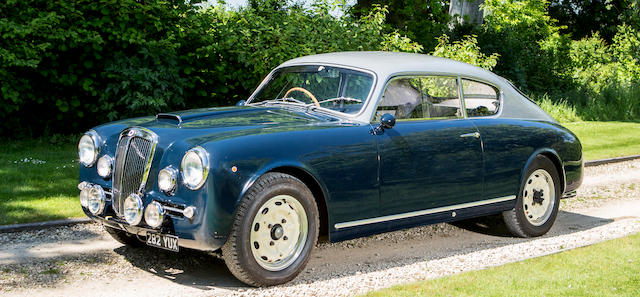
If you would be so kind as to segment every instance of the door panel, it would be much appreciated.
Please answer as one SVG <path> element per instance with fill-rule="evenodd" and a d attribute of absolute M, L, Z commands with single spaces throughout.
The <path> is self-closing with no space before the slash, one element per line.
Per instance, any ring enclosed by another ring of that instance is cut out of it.
<path fill-rule="evenodd" d="M 387 215 L 453 205 L 482 200 L 483 174 L 481 139 L 474 136 L 477 130 L 471 121 L 463 119 L 442 120 L 400 121 L 391 129 L 387 129 L 377 136 L 380 156 L 380 183 L 381 215 Z"/>

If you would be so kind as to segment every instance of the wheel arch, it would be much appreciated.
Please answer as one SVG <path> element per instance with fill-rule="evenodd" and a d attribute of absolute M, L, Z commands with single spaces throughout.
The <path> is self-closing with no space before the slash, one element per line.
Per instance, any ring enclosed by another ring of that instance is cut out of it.
<path fill-rule="evenodd" d="M 554 165 L 561 180 L 560 182 L 561 188 L 561 193 L 563 193 L 566 188 L 566 179 L 565 175 L 564 166 L 562 165 L 562 161 L 558 154 L 555 150 L 548 148 L 543 148 L 535 151 L 529 158 L 525 164 L 524 168 L 523 168 L 521 173 L 520 186 L 526 177 L 526 171 L 529 167 L 533 160 L 536 156 L 541 155 L 546 157 L 551 160 Z"/>
<path fill-rule="evenodd" d="M 319 236 L 329 235 L 328 228 L 329 223 L 328 210 L 325 193 L 322 187 L 316 178 L 309 172 L 299 167 L 293 166 L 281 166 L 273 168 L 267 172 L 275 172 L 287 174 L 295 177 L 301 180 L 311 191 L 315 199 L 319 214 L 319 219 L 320 223 L 319 230 Z"/>
<path fill-rule="evenodd" d="M 328 198 L 326 189 L 320 181 L 308 170 L 301 164 L 286 162 L 272 164 L 264 167 L 259 171 L 249 180 L 245 183 L 236 203 L 236 205 L 256 180 L 257 180 L 266 173 L 273 172 L 288 174 L 301 180 L 311 191 L 315 199 L 319 214 L 319 219 L 320 223 L 319 230 L 319 236 L 330 235 L 329 229 L 328 227 L 330 222 L 327 202 Z"/>

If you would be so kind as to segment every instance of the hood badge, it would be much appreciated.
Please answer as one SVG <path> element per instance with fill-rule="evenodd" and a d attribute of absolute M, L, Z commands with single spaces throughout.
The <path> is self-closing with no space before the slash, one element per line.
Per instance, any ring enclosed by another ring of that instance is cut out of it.
<path fill-rule="evenodd" d="M 129 130 L 127 134 L 127 136 L 132 137 L 135 133 L 135 131 L 133 130 Z"/>

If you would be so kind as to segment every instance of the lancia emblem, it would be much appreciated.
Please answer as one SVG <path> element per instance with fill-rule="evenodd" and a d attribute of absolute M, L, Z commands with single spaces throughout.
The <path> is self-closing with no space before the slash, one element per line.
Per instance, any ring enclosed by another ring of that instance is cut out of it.
<path fill-rule="evenodd" d="M 135 133 L 135 131 L 133 130 L 129 130 L 127 134 L 129 137 L 133 136 Z"/>

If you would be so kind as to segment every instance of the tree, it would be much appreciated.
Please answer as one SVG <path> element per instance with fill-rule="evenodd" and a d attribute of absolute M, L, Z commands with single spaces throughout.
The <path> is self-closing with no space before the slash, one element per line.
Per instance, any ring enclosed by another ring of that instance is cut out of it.
<path fill-rule="evenodd" d="M 472 24 L 482 24 L 484 16 L 484 11 L 480 8 L 483 3 L 484 5 L 485 0 L 451 0 L 449 7 L 449 13 L 452 18 L 456 19 L 458 23 L 466 22 Z"/>

